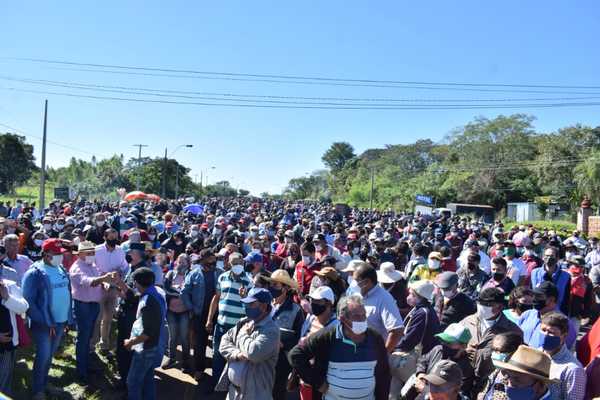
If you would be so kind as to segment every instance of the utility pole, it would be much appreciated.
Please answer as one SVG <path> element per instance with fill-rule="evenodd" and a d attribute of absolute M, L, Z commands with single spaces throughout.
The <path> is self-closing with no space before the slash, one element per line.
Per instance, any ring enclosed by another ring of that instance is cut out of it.
<path fill-rule="evenodd" d="M 45 207 L 45 183 L 46 161 L 46 149 L 47 127 L 47 117 L 48 101 L 46 98 L 44 110 L 43 131 L 42 153 L 41 166 L 40 186 L 39 203 L 39 209 L 41 215 Z"/>
<path fill-rule="evenodd" d="M 373 201 L 374 183 L 374 168 L 372 168 L 371 171 L 371 179 L 370 198 L 370 211 L 372 214 L 373 210 Z"/>
<path fill-rule="evenodd" d="M 203 184 L 203 171 L 201 171 L 200 176 L 200 190 L 202 190 Z"/>
<path fill-rule="evenodd" d="M 138 147 L 139 150 L 138 155 L 138 172 L 136 180 L 136 190 L 140 190 L 141 170 L 140 171 L 141 165 L 141 155 L 142 147 L 148 147 L 148 145 L 142 144 L 134 144 L 133 147 Z"/>
<path fill-rule="evenodd" d="M 175 197 L 176 201 L 178 199 L 179 185 L 179 164 L 177 164 L 176 167 L 176 180 L 175 193 Z"/>
<path fill-rule="evenodd" d="M 167 157 L 167 149 L 165 146 L 165 152 L 163 165 L 162 178 L 162 197 L 163 199 L 166 198 L 166 177 Z"/>

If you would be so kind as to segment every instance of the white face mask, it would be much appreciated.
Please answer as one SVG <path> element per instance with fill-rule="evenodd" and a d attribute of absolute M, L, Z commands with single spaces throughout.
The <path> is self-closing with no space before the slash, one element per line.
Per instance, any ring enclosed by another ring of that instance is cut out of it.
<path fill-rule="evenodd" d="M 315 247 L 316 251 L 320 251 L 318 252 L 322 251 L 323 247 L 320 245 L 316 245 Z"/>
<path fill-rule="evenodd" d="M 480 319 L 485 320 L 490 320 L 494 318 L 495 317 L 492 306 L 483 306 L 479 304 L 477 304 L 477 311 L 480 318 Z"/>
<path fill-rule="evenodd" d="M 85 262 L 88 264 L 94 264 L 95 260 L 95 256 L 93 255 L 89 256 L 86 256 L 85 258 Z"/>
<path fill-rule="evenodd" d="M 288 237 L 286 237 L 285 239 L 284 237 L 284 242 L 287 244 L 289 244 L 293 242 L 293 239 Z"/>
<path fill-rule="evenodd" d="M 62 224 L 55 224 L 55 227 L 57 231 L 61 231 L 64 227 L 64 225 Z"/>
<path fill-rule="evenodd" d="M 216 268 L 222 270 L 224 269 L 224 261 L 222 260 L 218 260 L 216 264 Z"/>
<path fill-rule="evenodd" d="M 51 228 L 52 227 L 51 224 L 43 224 L 43 227 L 45 231 L 49 231 Z"/>
<path fill-rule="evenodd" d="M 244 270 L 244 267 L 241 265 L 237 264 L 237 265 L 232 266 L 231 271 L 234 273 L 232 274 L 238 275 L 242 274 Z"/>
<path fill-rule="evenodd" d="M 124 215 L 128 213 L 128 208 L 124 207 L 125 208 L 121 208 L 120 211 L 122 215 Z"/>
<path fill-rule="evenodd" d="M 190 232 L 190 236 L 192 237 L 196 237 L 198 236 L 198 232 L 197 230 L 193 230 Z"/>
<path fill-rule="evenodd" d="M 302 256 L 302 260 L 305 266 L 308 266 L 312 264 L 312 257 L 308 256 Z"/>
<path fill-rule="evenodd" d="M 454 297 L 456 293 L 455 290 L 449 289 L 444 289 L 446 290 L 442 290 L 443 297 L 449 299 L 453 298 Z"/>
<path fill-rule="evenodd" d="M 440 261 L 438 260 L 433 259 L 429 259 L 428 261 L 428 265 L 430 269 L 436 270 L 440 268 Z"/>
<path fill-rule="evenodd" d="M 98 220 L 97 222 L 96 220 L 96 224 L 98 227 L 102 227 L 105 223 L 105 221 L 103 220 Z"/>
<path fill-rule="evenodd" d="M 34 243 L 36 246 L 41 247 L 43 243 L 43 240 L 41 239 L 36 239 L 35 238 Z"/>
<path fill-rule="evenodd" d="M 366 320 L 364 321 L 352 321 L 352 327 L 351 329 L 354 334 L 359 335 L 364 333 L 367 329 L 368 325 Z"/>
<path fill-rule="evenodd" d="M 52 258 L 51 264 L 56 267 L 61 265 L 63 260 L 63 255 L 54 255 Z"/>
<path fill-rule="evenodd" d="M 79 237 L 75 237 L 73 240 L 73 242 L 75 245 L 79 245 L 80 243 L 80 239 Z"/>
<path fill-rule="evenodd" d="M 356 247 L 352 249 L 352 254 L 354 255 L 358 255 L 360 252 L 360 248 Z"/>

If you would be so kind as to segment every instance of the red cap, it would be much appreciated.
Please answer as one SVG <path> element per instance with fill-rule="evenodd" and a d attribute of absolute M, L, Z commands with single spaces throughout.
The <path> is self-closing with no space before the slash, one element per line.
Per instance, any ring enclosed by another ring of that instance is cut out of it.
<path fill-rule="evenodd" d="M 173 227 L 174 224 L 171 222 L 167 222 L 166 224 L 166 228 L 170 228 Z"/>
<path fill-rule="evenodd" d="M 210 226 L 206 223 L 202 223 L 204 224 L 201 224 L 201 228 L 204 229 L 208 229 L 209 227 Z"/>
<path fill-rule="evenodd" d="M 42 251 L 45 252 L 49 252 L 54 253 L 61 254 L 67 251 L 67 250 L 62 247 L 62 241 L 59 239 L 54 238 L 50 238 L 45 240 L 42 245 Z"/>

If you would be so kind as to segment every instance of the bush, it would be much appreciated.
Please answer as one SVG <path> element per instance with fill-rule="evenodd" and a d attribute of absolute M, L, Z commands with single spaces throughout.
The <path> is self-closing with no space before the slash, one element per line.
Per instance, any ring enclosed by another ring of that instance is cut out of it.
<path fill-rule="evenodd" d="M 553 230 L 558 233 L 563 235 L 568 234 L 566 235 L 570 236 L 572 232 L 577 229 L 577 225 L 569 221 L 553 220 L 541 220 L 537 221 L 528 221 L 513 224 L 515 225 L 526 225 L 531 224 L 538 230 L 545 230 L 543 229 Z M 509 223 L 505 222 L 505 227 L 509 230 L 513 223 Z"/>

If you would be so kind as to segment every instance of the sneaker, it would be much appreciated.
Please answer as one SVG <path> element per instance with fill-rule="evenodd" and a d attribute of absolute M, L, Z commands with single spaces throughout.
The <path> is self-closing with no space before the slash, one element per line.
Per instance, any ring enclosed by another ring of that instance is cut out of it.
<path fill-rule="evenodd" d="M 161 366 L 161 368 L 165 370 L 168 369 L 173 368 L 176 364 L 177 363 L 175 359 L 170 359 L 169 357 Z"/>

